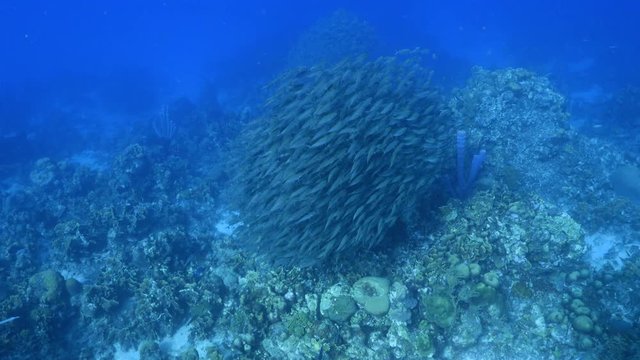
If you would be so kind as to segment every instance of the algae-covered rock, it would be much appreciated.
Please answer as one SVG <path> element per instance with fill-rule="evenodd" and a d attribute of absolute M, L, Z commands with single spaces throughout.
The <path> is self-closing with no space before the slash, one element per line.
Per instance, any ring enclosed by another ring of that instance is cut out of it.
<path fill-rule="evenodd" d="M 546 318 L 548 322 L 560 324 L 564 321 L 566 317 L 562 309 L 554 309 L 548 314 Z"/>
<path fill-rule="evenodd" d="M 486 273 L 483 275 L 483 280 L 484 284 L 491 287 L 496 288 L 499 286 L 500 282 L 499 274 L 495 271 L 491 271 Z"/>
<path fill-rule="evenodd" d="M 183 352 L 179 355 L 178 360 L 199 360 L 200 358 L 198 351 L 194 347 L 190 347 L 185 351 Z"/>
<path fill-rule="evenodd" d="M 389 290 L 390 282 L 388 279 L 379 277 L 364 277 L 357 281 L 353 286 L 352 291 L 352 295 L 356 302 L 367 312 L 373 315 L 385 315 L 389 309 L 390 304 L 389 297 Z"/>
<path fill-rule="evenodd" d="M 455 265 L 453 269 L 455 276 L 459 279 L 465 279 L 469 278 L 470 274 L 471 274 L 469 265 L 464 263 L 460 263 L 456 265 Z"/>
<path fill-rule="evenodd" d="M 162 350 L 157 342 L 151 341 L 143 341 L 140 345 L 138 350 L 140 355 L 140 360 L 160 360 L 164 359 Z"/>
<path fill-rule="evenodd" d="M 66 289 L 65 281 L 61 274 L 53 270 L 46 270 L 33 275 L 29 280 L 29 294 L 34 298 L 39 300 L 39 302 L 54 305 L 68 302 L 68 293 Z"/>
<path fill-rule="evenodd" d="M 290 334 L 296 337 L 301 338 L 312 328 L 313 324 L 312 315 L 305 311 L 297 310 L 287 316 L 283 319 L 283 323 L 288 334 Z M 331 319 L 337 321 L 337 320 Z"/>
<path fill-rule="evenodd" d="M 384 340 L 387 347 L 391 348 L 394 359 L 427 359 L 432 357 L 435 353 L 435 349 L 430 337 L 429 331 L 421 328 L 414 329 L 410 328 L 403 324 L 398 323 L 394 323 L 389 329 Z"/>
<path fill-rule="evenodd" d="M 589 317 L 585 315 L 579 315 L 572 319 L 572 324 L 574 329 L 580 332 L 585 333 L 590 333 L 593 329 L 594 325 L 593 320 Z"/>
<path fill-rule="evenodd" d="M 594 347 L 594 343 L 592 339 L 587 336 L 581 336 L 578 341 L 577 344 L 579 349 L 584 350 L 588 350 L 593 348 Z"/>
<path fill-rule="evenodd" d="M 152 172 L 150 170 L 152 164 L 149 157 L 148 150 L 145 146 L 138 144 L 133 144 L 126 147 L 116 158 L 113 165 L 113 175 L 111 181 L 114 187 L 121 191 L 135 189 L 141 192 L 146 191 L 153 183 L 150 181 Z"/>
<path fill-rule="evenodd" d="M 433 357 L 435 353 L 435 347 L 432 340 L 430 336 L 427 332 L 421 332 L 416 335 L 415 339 L 415 343 L 416 351 L 420 359 L 427 359 Z"/>
<path fill-rule="evenodd" d="M 570 308 L 573 313 L 577 315 L 588 315 L 592 312 L 591 311 L 584 303 L 584 302 L 579 299 L 574 299 L 570 304 Z"/>
<path fill-rule="evenodd" d="M 475 263 L 471 263 L 470 265 L 469 263 L 469 270 L 471 275 L 474 276 L 478 276 L 481 272 L 481 267 L 479 264 Z"/>
<path fill-rule="evenodd" d="M 43 158 L 38 160 L 37 160 L 30 174 L 30 178 L 33 184 L 37 187 L 44 187 L 50 184 L 54 180 L 57 169 L 56 165 L 51 159 L 47 158 Z"/>
<path fill-rule="evenodd" d="M 448 328 L 452 326 L 456 318 L 456 309 L 454 301 L 450 296 L 438 294 L 430 294 L 422 297 L 421 304 L 423 316 L 428 320 L 443 328 Z"/>
<path fill-rule="evenodd" d="M 69 278 L 65 280 L 65 287 L 67 291 L 70 295 L 77 295 L 81 293 L 82 291 L 83 286 L 81 282 L 74 278 Z"/>
<path fill-rule="evenodd" d="M 57 271 L 51 270 L 46 270 L 35 274 L 29 278 L 27 292 L 27 299 L 29 326 L 32 331 L 49 340 L 60 338 L 66 334 L 60 330 L 69 323 L 68 322 L 74 314 L 71 308 L 69 296 L 66 289 L 64 278 Z"/>
<path fill-rule="evenodd" d="M 473 298 L 476 303 L 485 304 L 490 304 L 494 303 L 497 299 L 497 292 L 495 287 L 489 286 L 482 282 L 476 284 L 473 288 Z"/>
<path fill-rule="evenodd" d="M 387 316 L 393 321 L 402 324 L 406 324 L 411 322 L 412 314 L 412 309 L 416 307 L 418 300 L 412 297 L 407 286 L 400 282 L 394 281 L 391 286 L 389 294 L 390 304 L 390 309 Z"/>
<path fill-rule="evenodd" d="M 460 322 L 453 330 L 451 340 L 452 344 L 459 348 L 466 348 L 475 344 L 482 334 L 483 330 L 479 316 L 473 312 L 467 311 L 461 314 L 460 318 Z"/>
<path fill-rule="evenodd" d="M 322 315 L 336 322 L 346 322 L 357 310 L 357 305 L 354 299 L 349 294 L 348 288 L 339 284 L 336 284 L 322 294 L 320 302 L 320 311 Z"/>
<path fill-rule="evenodd" d="M 355 301 L 349 296 L 339 296 L 334 298 L 330 306 L 323 308 L 320 309 L 324 309 L 323 315 L 327 316 L 330 319 L 337 322 L 344 322 L 348 320 L 357 310 L 357 306 Z"/>

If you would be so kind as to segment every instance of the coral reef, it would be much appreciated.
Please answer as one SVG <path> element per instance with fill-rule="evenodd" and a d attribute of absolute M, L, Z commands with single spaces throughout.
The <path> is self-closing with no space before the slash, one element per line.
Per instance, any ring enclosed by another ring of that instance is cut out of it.
<path fill-rule="evenodd" d="M 181 102 L 167 108 L 177 128 L 168 141 L 158 141 L 147 121 L 105 155 L 88 152 L 63 159 L 43 158 L 32 164 L 20 181 L 0 190 L 0 357 L 10 359 L 45 358 L 107 359 L 137 356 L 142 359 L 506 359 L 637 359 L 640 309 L 634 295 L 640 291 L 639 205 L 634 202 L 638 156 L 601 139 L 588 138 L 567 128 L 562 97 L 545 78 L 522 69 L 480 70 L 449 100 L 457 124 L 450 123 L 447 110 L 411 51 L 372 61 L 351 59 L 329 66 L 297 69 L 286 73 L 273 84 L 266 110 L 232 146 L 233 187 L 227 194 L 222 155 L 245 117 Z M 452 144 L 455 128 L 467 128 L 470 148 L 482 144 L 490 158 L 474 191 L 467 191 L 473 177 L 462 171 L 464 199 L 430 193 L 432 183 L 457 159 Z M 277 260 L 302 264 L 324 261 L 319 267 L 275 267 L 242 246 L 249 243 Z M 364 251 L 385 241 L 385 232 L 400 240 L 379 251 Z M 233 195 L 242 212 L 236 213 L 221 195 Z M 417 216 L 416 203 L 425 204 Z"/>
<path fill-rule="evenodd" d="M 534 192 L 569 210 L 570 214 L 591 231 L 595 232 L 607 224 L 608 220 L 623 217 L 618 223 L 637 223 L 638 207 L 628 203 L 634 201 L 632 193 L 630 200 L 619 196 L 612 190 L 619 189 L 620 179 L 614 175 L 618 169 L 637 167 L 640 162 L 629 150 L 599 139 L 587 137 L 570 128 L 564 97 L 554 89 L 549 80 L 524 69 L 506 69 L 491 71 L 477 67 L 465 87 L 454 91 L 450 103 L 451 111 L 459 126 L 469 130 L 470 138 L 486 148 L 492 159 L 486 164 L 485 175 L 520 191 Z M 629 190 L 620 190 L 627 195 Z"/>
<path fill-rule="evenodd" d="M 505 173 L 516 172 L 521 179 L 517 185 L 530 190 L 541 192 L 554 184 L 556 177 L 552 160 L 561 152 L 569 137 L 568 114 L 565 110 L 565 101 L 562 95 L 555 91 L 547 79 L 523 69 L 507 69 L 491 71 L 476 67 L 465 88 L 455 91 L 449 104 L 460 128 L 469 129 L 470 137 L 482 145 L 491 155 L 492 162 L 488 166 L 500 177 L 506 177 Z"/>
<path fill-rule="evenodd" d="M 134 142 L 113 155 L 112 164 L 102 164 L 99 157 L 86 154 L 82 161 L 67 159 L 60 161 L 45 158 L 36 162 L 26 185 L 4 192 L 0 215 L 3 282 L 1 288 L 0 309 L 3 319 L 12 318 L 1 328 L 2 356 L 18 352 L 17 346 L 30 346 L 38 356 L 95 358 L 99 354 L 109 354 L 112 344 L 96 343 L 94 337 L 135 346 L 142 340 L 171 333 L 190 316 L 197 331 L 209 331 L 221 305 L 225 290 L 213 275 L 203 276 L 201 267 L 193 261 L 210 247 L 211 234 L 190 226 L 189 217 L 215 214 L 216 173 L 196 178 L 190 177 L 186 159 L 167 155 L 165 147 L 147 146 Z M 207 291 L 192 291 L 197 286 L 206 287 Z"/>

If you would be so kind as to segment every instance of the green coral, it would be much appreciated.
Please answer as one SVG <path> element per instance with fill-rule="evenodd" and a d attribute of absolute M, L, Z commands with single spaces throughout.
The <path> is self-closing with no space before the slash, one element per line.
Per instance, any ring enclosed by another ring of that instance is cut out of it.
<path fill-rule="evenodd" d="M 410 212 L 416 198 L 423 194 L 440 174 L 450 128 L 446 123 L 446 114 L 436 93 L 429 85 L 429 72 L 419 66 L 415 55 L 410 51 L 396 57 L 385 57 L 369 62 L 360 59 L 346 60 L 330 67 L 301 68 L 284 74 L 278 81 L 273 95 L 267 103 L 269 110 L 264 118 L 254 121 L 240 139 L 232 163 L 235 175 L 233 180 L 236 206 L 241 210 L 246 226 L 241 229 L 241 236 L 250 245 L 280 263 L 292 263 L 304 266 L 353 254 L 355 250 L 369 249 L 381 243 L 390 229 Z"/>
<path fill-rule="evenodd" d="M 29 280 L 29 284 L 30 294 L 41 302 L 54 305 L 67 302 L 68 300 L 68 295 L 65 284 L 65 280 L 58 272 L 51 270 L 46 270 L 32 276 Z"/>
<path fill-rule="evenodd" d="M 163 360 L 164 358 L 160 345 L 156 342 L 152 341 L 143 341 L 140 345 L 138 351 L 140 355 L 140 360 Z"/>
<path fill-rule="evenodd" d="M 179 355 L 178 360 L 199 360 L 200 358 L 198 351 L 195 348 L 191 347 Z"/>
<path fill-rule="evenodd" d="M 490 286 L 483 282 L 475 284 L 473 288 L 471 298 L 475 303 L 484 304 L 490 304 L 495 303 L 498 297 L 498 294 L 495 287 Z"/>
<path fill-rule="evenodd" d="M 336 322 L 346 322 L 357 310 L 357 306 L 355 301 L 348 292 L 348 288 L 340 284 L 336 284 L 323 293 L 320 300 L 320 311 L 322 315 Z"/>
<path fill-rule="evenodd" d="M 499 274 L 495 271 L 491 271 L 486 273 L 482 276 L 484 284 L 493 288 L 497 288 L 499 286 L 500 282 L 500 278 Z"/>
<path fill-rule="evenodd" d="M 451 296 L 440 294 L 431 294 L 425 295 L 421 298 L 422 311 L 424 318 L 432 322 L 442 328 L 450 328 L 454 323 L 456 319 L 456 306 L 454 301 Z"/>
<path fill-rule="evenodd" d="M 292 314 L 288 316 L 284 319 L 284 323 L 288 333 L 296 337 L 300 338 L 304 336 L 310 330 L 313 325 L 313 322 L 309 314 L 303 311 L 297 311 Z"/>
<path fill-rule="evenodd" d="M 65 287 L 68 293 L 72 296 L 80 294 L 82 291 L 83 286 L 81 282 L 74 278 L 69 278 L 65 280 Z"/>
<path fill-rule="evenodd" d="M 593 320 L 589 317 L 585 315 L 579 315 L 572 319 L 572 325 L 574 329 L 580 332 L 585 333 L 589 333 L 593 331 L 594 325 Z"/>
<path fill-rule="evenodd" d="M 388 279 L 377 277 L 364 277 L 359 280 L 353 285 L 352 294 L 355 301 L 363 307 L 365 311 L 373 315 L 383 315 L 387 313 L 390 307 L 389 292 L 390 283 Z"/>
<path fill-rule="evenodd" d="M 430 358 L 434 356 L 435 352 L 435 347 L 431 338 L 428 333 L 424 332 L 420 332 L 415 338 L 415 348 L 419 358 Z"/>

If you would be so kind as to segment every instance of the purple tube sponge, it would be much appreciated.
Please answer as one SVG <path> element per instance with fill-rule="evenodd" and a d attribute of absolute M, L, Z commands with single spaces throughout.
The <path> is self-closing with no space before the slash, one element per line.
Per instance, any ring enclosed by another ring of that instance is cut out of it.
<path fill-rule="evenodd" d="M 466 183 L 466 178 L 464 173 L 465 169 L 464 168 L 465 158 L 466 136 L 466 131 L 458 131 L 456 135 L 456 147 L 457 161 L 456 165 L 457 169 L 457 181 L 458 187 Z"/>
<path fill-rule="evenodd" d="M 454 196 L 461 198 L 465 198 L 471 194 L 475 183 L 481 170 L 486 157 L 486 152 L 483 148 L 479 153 L 473 155 L 468 175 L 467 176 L 465 167 L 466 153 L 466 131 L 458 131 L 456 135 L 456 162 L 457 182 L 455 185 L 450 182 L 449 186 Z"/>

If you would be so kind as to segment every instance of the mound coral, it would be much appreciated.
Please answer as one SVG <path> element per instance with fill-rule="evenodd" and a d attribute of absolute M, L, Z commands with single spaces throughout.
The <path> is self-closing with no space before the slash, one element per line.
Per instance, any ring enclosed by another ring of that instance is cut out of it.
<path fill-rule="evenodd" d="M 399 53 L 396 57 L 383 57 L 371 62 L 361 58 L 346 60 L 330 67 L 299 68 L 283 75 L 273 85 L 273 94 L 267 102 L 266 116 L 253 122 L 247 131 L 239 137 L 238 149 L 233 160 L 236 205 L 242 214 L 244 223 L 240 236 L 260 251 L 280 263 L 292 263 L 303 266 L 317 263 L 329 258 L 344 257 L 360 249 L 368 249 L 380 244 L 388 230 L 409 211 L 417 196 L 422 195 L 439 175 L 450 133 L 446 113 L 437 94 L 429 85 L 430 73 L 419 65 L 418 50 Z"/>

